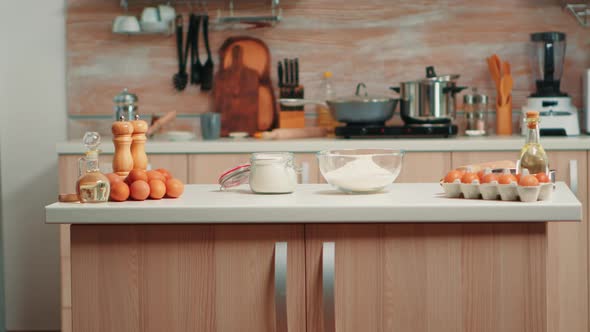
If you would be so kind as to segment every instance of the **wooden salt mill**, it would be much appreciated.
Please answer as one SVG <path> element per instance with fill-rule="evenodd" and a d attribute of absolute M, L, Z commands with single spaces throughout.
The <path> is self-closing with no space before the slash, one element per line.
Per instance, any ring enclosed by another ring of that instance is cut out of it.
<path fill-rule="evenodd" d="M 145 143 L 147 139 L 146 134 L 148 129 L 148 125 L 146 121 L 139 119 L 139 115 L 135 115 L 135 120 L 131 121 L 133 128 L 132 143 L 131 148 L 131 152 L 133 160 L 133 168 L 136 169 L 146 170 L 148 165 L 148 159 L 147 155 L 145 151 Z"/>
<path fill-rule="evenodd" d="M 113 172 L 122 177 L 126 177 L 133 168 L 134 164 L 133 158 L 131 152 L 132 136 L 134 128 L 131 122 L 125 121 L 122 115 L 118 121 L 115 121 L 112 125 L 113 140 L 115 151 L 112 164 Z"/>

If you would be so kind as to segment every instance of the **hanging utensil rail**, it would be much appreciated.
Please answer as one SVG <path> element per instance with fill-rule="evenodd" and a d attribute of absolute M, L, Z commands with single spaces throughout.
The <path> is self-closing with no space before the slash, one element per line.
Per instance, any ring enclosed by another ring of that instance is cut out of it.
<path fill-rule="evenodd" d="M 569 11 L 583 27 L 590 27 L 590 1 L 575 1 L 577 2 L 569 1 L 562 1 L 563 7 Z"/>

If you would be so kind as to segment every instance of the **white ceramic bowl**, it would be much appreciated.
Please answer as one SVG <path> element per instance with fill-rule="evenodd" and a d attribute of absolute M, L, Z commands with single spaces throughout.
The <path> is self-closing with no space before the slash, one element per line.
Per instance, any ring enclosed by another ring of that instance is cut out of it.
<path fill-rule="evenodd" d="M 155 7 L 145 7 L 142 12 L 141 17 L 141 22 L 151 22 L 155 23 L 157 22 L 161 22 L 160 13 L 159 9 Z"/>
<path fill-rule="evenodd" d="M 170 27 L 168 22 L 145 22 L 143 21 L 139 24 L 141 25 L 141 29 L 143 32 L 158 33 L 167 33 L 171 31 Z"/>
<path fill-rule="evenodd" d="M 137 17 L 133 16 L 126 16 L 119 16 L 115 18 L 112 28 L 114 33 L 136 33 L 142 31 Z"/>
<path fill-rule="evenodd" d="M 320 170 L 324 178 L 330 184 L 340 190 L 347 193 L 373 193 L 381 191 L 394 182 L 399 175 L 401 171 L 404 152 L 390 149 L 358 149 L 354 150 L 342 150 L 322 151 L 317 154 Z"/>

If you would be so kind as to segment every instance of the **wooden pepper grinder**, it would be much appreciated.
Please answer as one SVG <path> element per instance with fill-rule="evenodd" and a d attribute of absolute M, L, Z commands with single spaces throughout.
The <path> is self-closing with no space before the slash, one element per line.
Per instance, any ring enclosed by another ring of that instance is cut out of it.
<path fill-rule="evenodd" d="M 133 134 L 132 139 L 131 152 L 133 160 L 133 168 L 136 169 L 146 170 L 148 165 L 148 159 L 147 155 L 145 151 L 145 143 L 147 139 L 146 134 L 148 129 L 148 125 L 146 121 L 139 119 L 139 115 L 135 115 L 135 120 L 131 121 L 133 128 Z"/>
<path fill-rule="evenodd" d="M 113 172 L 122 177 L 126 177 L 133 168 L 134 166 L 133 158 L 131 152 L 132 137 L 133 131 L 133 126 L 131 122 L 125 121 L 122 115 L 120 119 L 112 124 L 113 142 L 115 147 L 115 151 L 112 164 Z"/>

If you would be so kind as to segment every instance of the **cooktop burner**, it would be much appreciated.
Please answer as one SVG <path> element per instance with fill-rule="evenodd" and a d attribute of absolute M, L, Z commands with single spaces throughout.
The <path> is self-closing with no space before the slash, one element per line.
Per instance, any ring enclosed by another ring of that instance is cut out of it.
<path fill-rule="evenodd" d="M 340 137 L 349 138 L 355 137 L 358 138 L 362 137 L 367 138 L 390 138 L 394 137 L 407 138 L 424 138 L 441 137 L 445 138 L 457 135 L 457 126 L 452 124 L 424 124 L 395 126 L 373 125 L 361 125 L 355 124 L 353 125 L 348 125 L 335 128 L 335 135 Z"/>

